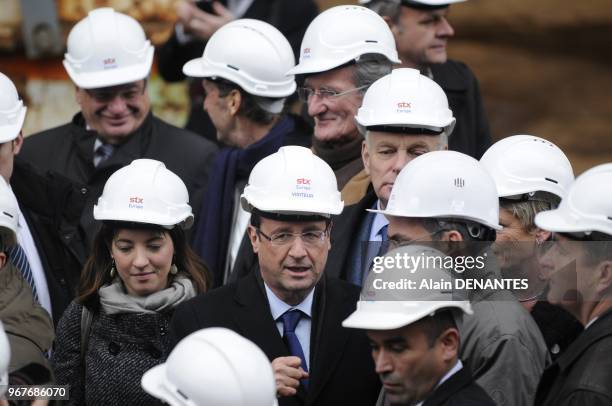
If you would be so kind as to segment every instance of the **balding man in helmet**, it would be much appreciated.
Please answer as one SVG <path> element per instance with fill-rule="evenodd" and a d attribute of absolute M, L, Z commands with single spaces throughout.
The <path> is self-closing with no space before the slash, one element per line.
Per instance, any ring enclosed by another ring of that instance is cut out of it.
<path fill-rule="evenodd" d="M 417 69 L 437 82 L 447 94 L 451 108 L 455 113 L 457 121 L 453 136 L 449 141 L 449 149 L 465 153 L 478 160 L 491 143 L 488 121 L 484 111 L 478 82 L 473 73 L 464 63 L 448 59 L 446 49 L 448 40 L 454 35 L 454 30 L 448 21 L 449 5 L 465 0 L 360 0 L 360 3 L 376 12 L 386 20 L 394 36 L 402 66 Z"/>
<path fill-rule="evenodd" d="M 359 293 L 358 287 L 342 281 L 325 278 L 324 271 L 330 240 L 331 216 L 339 214 L 343 206 L 332 169 L 309 149 L 297 146 L 285 146 L 275 153 L 263 159 L 254 167 L 240 202 L 251 215 L 248 231 L 253 250 L 258 256 L 259 269 L 237 281 L 194 299 L 177 308 L 171 324 L 171 332 L 176 342 L 197 329 L 209 327 L 225 327 L 236 331 L 262 348 L 272 363 L 280 405 L 303 405 L 374 404 L 379 388 L 365 335 L 361 332 L 343 329 L 340 324 L 354 309 Z"/>
<path fill-rule="evenodd" d="M 207 182 L 209 167 L 216 149 L 213 144 L 190 132 L 172 126 L 153 116 L 147 89 L 147 79 L 152 65 L 154 50 L 139 23 L 131 17 L 108 8 L 101 8 L 92 11 L 72 29 L 68 37 L 67 51 L 63 64 L 76 88 L 76 100 L 82 110 L 74 116 L 71 123 L 28 137 L 22 151 L 23 158 L 42 169 L 55 171 L 83 184 L 82 192 L 87 195 L 87 204 L 80 221 L 91 244 L 98 226 L 92 217 L 92 207 L 102 191 L 104 183 L 112 173 L 137 158 L 152 158 L 164 162 L 167 167 L 182 178 L 189 190 L 193 207 L 200 207 L 194 199 L 200 196 Z"/>

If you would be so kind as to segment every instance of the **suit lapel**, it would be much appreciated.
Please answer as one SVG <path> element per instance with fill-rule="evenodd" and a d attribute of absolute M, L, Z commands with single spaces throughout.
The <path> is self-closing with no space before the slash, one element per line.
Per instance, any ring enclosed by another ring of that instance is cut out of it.
<path fill-rule="evenodd" d="M 352 310 L 350 302 L 345 294 L 329 294 L 330 290 L 325 275 L 319 283 L 315 296 L 311 336 L 311 371 L 310 386 L 307 397 L 308 404 L 316 404 L 316 398 L 330 377 L 341 357 L 350 333 L 348 329 L 343 328 L 341 324 Z"/>

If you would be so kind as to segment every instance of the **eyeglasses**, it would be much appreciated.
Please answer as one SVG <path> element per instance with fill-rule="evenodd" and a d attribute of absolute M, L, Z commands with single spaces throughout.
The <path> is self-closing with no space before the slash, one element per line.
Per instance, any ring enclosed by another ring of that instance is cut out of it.
<path fill-rule="evenodd" d="M 326 89 L 324 88 L 316 90 L 308 87 L 302 87 L 298 88 L 298 95 L 301 101 L 308 102 L 310 98 L 314 95 L 316 95 L 323 99 L 332 100 L 336 99 L 340 97 L 360 90 L 364 89 L 368 86 L 366 85 L 340 92 L 330 89 Z"/>
<path fill-rule="evenodd" d="M 318 230 L 308 231 L 301 233 L 280 232 L 269 236 L 260 229 L 256 228 L 258 235 L 262 236 L 270 242 L 274 246 L 284 246 L 292 244 L 299 236 L 306 246 L 315 247 L 321 246 L 325 241 L 328 234 L 328 230 Z"/>

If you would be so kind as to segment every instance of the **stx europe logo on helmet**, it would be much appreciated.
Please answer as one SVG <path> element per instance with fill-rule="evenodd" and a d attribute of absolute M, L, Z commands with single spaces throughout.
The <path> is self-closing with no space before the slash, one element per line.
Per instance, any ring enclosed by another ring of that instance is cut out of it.
<path fill-rule="evenodd" d="M 303 50 L 302 57 L 305 58 L 310 58 L 311 56 L 311 48 L 304 48 Z"/>
<path fill-rule="evenodd" d="M 397 113 L 410 113 L 412 107 L 410 102 L 398 102 L 396 105 L 397 109 Z"/>
<path fill-rule="evenodd" d="M 129 203 L 128 207 L 131 209 L 143 209 L 144 207 L 144 198 L 138 197 L 130 197 L 129 199 Z"/>
<path fill-rule="evenodd" d="M 106 69 L 110 69 L 117 68 L 116 58 L 107 58 L 103 60 L 103 68 Z"/>
<path fill-rule="evenodd" d="M 312 198 L 315 196 L 311 193 L 309 193 L 311 190 L 311 184 L 312 180 L 305 178 L 296 178 L 296 184 L 295 189 L 296 187 L 297 192 L 292 192 L 292 197 Z"/>

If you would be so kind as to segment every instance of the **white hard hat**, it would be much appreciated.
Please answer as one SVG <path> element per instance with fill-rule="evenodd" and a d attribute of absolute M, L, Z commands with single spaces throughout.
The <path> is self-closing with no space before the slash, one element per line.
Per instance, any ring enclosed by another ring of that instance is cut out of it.
<path fill-rule="evenodd" d="M 179 224 L 183 228 L 189 228 L 193 223 L 193 216 L 189 201 L 188 191 L 182 180 L 175 174 L 166 168 L 162 162 L 150 159 L 138 159 L 118 170 L 110 176 L 105 185 L 103 192 L 94 208 L 94 218 L 98 220 L 105 220 L 144 223 L 163 226 L 170 229 Z"/>
<path fill-rule="evenodd" d="M 383 18 L 373 11 L 361 6 L 343 5 L 327 9 L 316 17 L 308 27 L 302 40 L 299 64 L 286 74 L 307 74 L 328 71 L 354 60 L 365 54 L 378 54 L 384 56 L 392 63 L 400 63 L 393 35 Z"/>
<path fill-rule="evenodd" d="M 589 234 L 596 232 L 604 233 L 612 236 L 612 178 L 612 163 L 599 165 L 590 169 L 577 177 L 557 209 L 538 213 L 535 218 L 535 222 L 538 227 L 545 230 L 555 232 L 580 233 Z"/>
<path fill-rule="evenodd" d="M 9 186 L 1 175 L 0 177 L 0 227 L 4 227 L 11 231 L 8 233 L 6 232 L 2 233 L 6 241 L 3 241 L 5 245 L 12 245 L 16 243 L 16 235 L 19 225 L 19 211 L 17 202 Z"/>
<path fill-rule="evenodd" d="M 132 17 L 115 11 L 111 8 L 99 8 L 92 11 L 71 29 L 67 42 L 67 50 L 63 64 L 71 79 L 78 87 L 86 89 L 106 87 L 129 83 L 146 78 L 149 74 L 153 60 L 154 49 L 139 23 Z"/>
<path fill-rule="evenodd" d="M 255 344 L 231 330 L 217 327 L 199 330 L 182 339 L 170 354 L 166 362 L 147 371 L 142 378 L 142 386 L 147 392 L 172 406 L 273 406 L 277 405 L 275 380 L 270 362 L 265 354 Z"/>
<path fill-rule="evenodd" d="M 418 157 L 409 162 L 400 172 L 393 186 L 387 206 L 385 210 L 369 210 L 391 216 L 406 217 L 431 218 L 456 218 L 474 221 L 497 230 L 502 228 L 499 224 L 499 202 L 496 187 L 494 181 L 477 160 L 465 154 L 453 151 L 433 151 Z"/>
<path fill-rule="evenodd" d="M 376 330 L 390 330 L 400 328 L 413 323 L 441 309 L 456 308 L 467 314 L 472 314 L 470 303 L 461 295 L 445 288 L 444 282 L 452 282 L 452 271 L 442 268 L 446 256 L 440 251 L 430 247 L 415 245 L 407 245 L 392 250 L 385 254 L 383 258 L 392 260 L 393 266 L 387 267 L 381 272 L 370 272 L 363 287 L 361 297 L 357 304 L 357 309 L 341 324 L 345 327 Z M 402 257 L 422 258 L 416 267 L 411 269 L 401 268 L 395 259 L 398 255 Z M 396 287 L 398 282 L 405 283 L 413 282 L 415 289 L 387 289 L 381 286 L 383 281 L 394 283 Z M 420 288 L 422 280 L 429 281 L 430 288 Z M 437 285 L 430 282 L 442 282 Z"/>
<path fill-rule="evenodd" d="M 467 0 L 395 0 L 396 3 L 401 4 L 411 5 L 412 4 L 426 6 L 432 6 L 432 7 L 449 5 L 454 3 L 463 2 Z M 358 3 L 361 4 L 368 4 L 372 2 L 372 0 L 359 0 Z"/>
<path fill-rule="evenodd" d="M 298 146 L 283 146 L 275 153 L 268 156 L 257 163 L 251 172 L 248 183 L 241 197 L 241 203 L 244 210 L 250 213 L 254 207 L 261 211 L 282 214 L 292 214 L 330 216 L 341 214 L 344 204 L 337 186 L 337 180 L 333 171 L 325 161 L 313 154 L 310 149 Z"/>
<path fill-rule="evenodd" d="M 248 93 L 259 96 L 279 98 L 288 96 L 294 93 L 296 86 L 294 76 L 287 76 L 286 72 L 295 65 L 294 54 L 288 41 L 278 29 L 265 22 L 252 19 L 239 19 L 225 25 L 215 32 L 207 43 L 202 57 L 191 60 L 183 66 L 183 71 L 187 76 L 196 77 L 219 77 L 237 84 Z"/>
<path fill-rule="evenodd" d="M 0 398 L 3 396 L 9 384 L 8 373 L 10 363 L 11 353 L 10 347 L 7 336 L 4 329 L 2 322 L 0 320 Z"/>
<path fill-rule="evenodd" d="M 23 103 L 19 98 L 16 88 L 11 80 L 5 75 L 0 72 L 0 143 L 3 143 L 14 140 L 19 134 L 22 128 L 27 110 Z"/>
<path fill-rule="evenodd" d="M 480 161 L 495 181 L 499 197 L 513 198 L 540 192 L 547 192 L 563 198 L 574 179 L 571 163 L 561 149 L 554 144 L 544 139 L 529 135 L 514 135 L 503 139 L 495 143 L 485 152 Z"/>
<path fill-rule="evenodd" d="M 448 105 L 448 100 L 442 88 L 432 80 L 415 69 L 400 68 L 394 70 L 389 74 L 379 79 L 371 85 L 364 95 L 363 102 L 355 118 L 358 124 L 363 127 L 398 127 L 419 128 L 432 131 L 443 131 L 450 136 L 455 124 L 455 119 Z"/>

